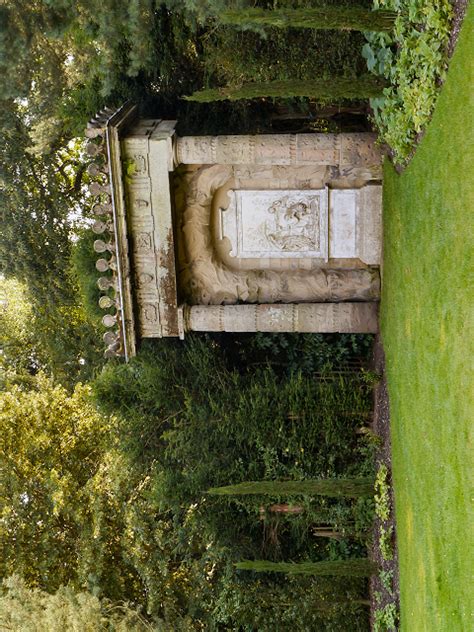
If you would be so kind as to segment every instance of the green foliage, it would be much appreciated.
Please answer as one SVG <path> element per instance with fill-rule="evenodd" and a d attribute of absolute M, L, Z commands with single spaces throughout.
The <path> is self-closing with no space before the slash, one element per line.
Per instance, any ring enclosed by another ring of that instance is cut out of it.
<path fill-rule="evenodd" d="M 197 494 L 216 484 L 259 478 L 291 477 L 298 480 L 307 478 L 307 472 L 346 475 L 351 463 L 355 469 L 359 461 L 361 444 L 355 429 L 363 422 L 369 401 L 368 392 L 356 377 L 341 378 L 319 381 L 296 374 L 289 378 L 280 376 L 270 368 L 241 373 L 227 367 L 225 358 L 216 346 L 212 346 L 196 336 L 190 336 L 184 349 L 174 342 L 147 346 L 147 350 L 128 366 L 109 366 L 96 383 L 95 389 L 102 403 L 108 410 L 121 411 L 127 428 L 133 429 L 139 442 L 129 447 L 142 458 L 150 454 L 154 460 L 158 450 L 164 458 L 176 463 L 175 476 L 186 462 L 186 476 Z M 137 429 L 149 428 L 146 445 L 138 438 Z M 204 463 L 201 456 L 204 449 L 209 459 Z M 249 463 L 247 454 L 255 454 Z"/>
<path fill-rule="evenodd" d="M 289 374 L 300 371 L 306 374 L 321 373 L 332 370 L 340 370 L 348 367 L 351 363 L 366 362 L 373 345 L 373 336 L 357 334 L 298 334 L 288 333 L 282 334 L 258 333 L 250 336 L 242 346 L 242 361 L 252 362 L 271 363 L 275 371 L 280 365 Z M 364 380 L 365 373 L 361 371 L 361 376 Z"/>
<path fill-rule="evenodd" d="M 366 75 L 355 78 L 335 77 L 324 79 L 303 80 L 291 79 L 275 81 L 264 83 L 245 83 L 240 86 L 230 86 L 213 89 L 200 90 L 185 98 L 189 101 L 208 102 L 227 100 L 253 99 L 263 97 L 281 98 L 310 97 L 321 102 L 343 99 L 359 99 L 380 96 L 386 83 L 383 79 L 376 78 L 370 75 Z"/>
<path fill-rule="evenodd" d="M 236 568 L 240 570 L 247 570 L 255 572 L 273 572 L 294 574 L 324 576 L 328 575 L 362 577 L 368 577 L 374 572 L 375 568 L 372 562 L 368 558 L 362 559 L 353 559 L 333 561 L 315 562 L 288 563 L 284 562 L 273 562 L 261 560 L 247 561 L 239 562 L 235 564 Z"/>
<path fill-rule="evenodd" d="M 238 604 L 230 597 L 229 586 L 238 581 L 230 563 L 244 556 L 258 556 L 263 547 L 270 557 L 317 560 L 328 556 L 327 542 L 310 538 L 311 524 L 329 524 L 352 535 L 356 509 L 349 500 L 323 498 L 303 500 L 304 512 L 298 516 L 261 519 L 261 507 L 272 500 L 268 497 L 222 498 L 202 495 L 211 486 L 253 477 L 307 479 L 312 472 L 329 476 L 347 471 L 364 476 L 370 474 L 371 462 L 364 457 L 355 430 L 370 403 L 369 394 L 357 379 L 320 383 L 296 373 L 291 378 L 267 368 L 256 371 L 241 365 L 240 373 L 232 368 L 234 356 L 207 337 L 189 336 L 184 344 L 173 341 L 150 342 L 129 365 L 109 365 L 95 382 L 95 393 L 105 410 L 119 414 L 122 458 L 114 471 L 121 473 L 114 492 L 124 499 L 117 502 L 125 527 L 123 544 L 145 587 L 148 598 L 148 610 L 160 619 L 173 620 L 184 612 L 193 612 L 194 620 L 216 620 L 216 607 L 227 624 L 236 626 L 237 616 L 249 617 L 251 578 L 238 588 Z M 363 547 L 354 540 L 343 550 L 333 550 L 333 558 L 362 555 Z M 310 603 L 305 611 L 291 614 L 297 621 L 312 620 Z M 260 618 L 268 607 L 263 600 L 253 607 L 254 616 Z M 279 579 L 264 580 L 268 591 L 280 591 Z M 343 595 L 360 596 L 362 591 L 347 586 Z"/>
<path fill-rule="evenodd" d="M 0 119 L 4 132 L 0 153 L 0 211 L 2 218 L 2 230 L 0 234 L 0 270 L 8 278 L 13 278 L 23 283 L 26 293 L 26 300 L 30 303 L 34 316 L 28 326 L 46 370 L 69 385 L 89 375 L 91 366 L 98 358 L 97 343 L 93 329 L 87 321 L 77 298 L 77 288 L 70 272 L 71 239 L 74 228 L 74 215 L 79 212 L 85 167 L 81 157 L 81 144 L 73 143 L 46 158 L 30 153 L 32 142 L 28 125 L 29 114 L 20 103 L 8 102 L 1 111 Z"/>
<path fill-rule="evenodd" d="M 100 331 L 101 324 L 101 320 L 104 314 L 98 303 L 101 293 L 97 285 L 98 276 L 95 265 L 97 258 L 94 248 L 94 242 L 97 237 L 89 228 L 85 228 L 79 231 L 77 240 L 73 243 L 71 259 L 72 272 L 77 283 L 82 304 L 88 317 L 93 325 Z"/>
<path fill-rule="evenodd" d="M 283 30 L 275 28 L 267 29 L 262 33 L 248 30 L 244 31 L 226 26 L 211 29 L 202 39 L 202 58 L 205 71 L 204 87 L 212 87 L 222 85 L 239 85 L 249 82 L 265 83 L 271 81 L 297 78 L 301 80 L 312 81 L 315 77 L 326 78 L 340 75 L 354 77 L 364 72 L 365 64 L 360 52 L 364 41 L 362 34 L 348 31 L 341 32 L 331 31 L 324 32 L 293 29 Z M 235 120 L 239 107 L 239 102 L 232 102 L 228 116 L 234 117 L 234 132 L 242 126 L 242 122 Z M 257 121 L 261 130 L 265 131 L 264 123 L 268 124 L 272 108 L 270 104 L 265 111 L 265 119 Z M 288 101 L 289 107 L 308 107 L 308 102 L 300 98 L 296 101 Z M 256 118 L 254 113 L 250 120 L 255 125 Z M 196 103 L 187 105 L 197 108 Z M 203 110 L 216 105 L 207 105 Z M 241 119 L 245 111 L 239 114 Z"/>
<path fill-rule="evenodd" d="M 1 577 L 18 572 L 30 583 L 37 584 L 48 590 L 55 590 L 60 584 L 75 580 L 78 572 L 77 547 L 87 520 L 89 508 L 85 490 L 87 483 L 96 474 L 111 424 L 99 416 L 87 400 L 88 389 L 78 386 L 70 398 L 62 387 L 54 386 L 48 378 L 40 374 L 36 379 L 32 390 L 13 386 L 10 390 L 0 393 L 0 463 L 2 475 L 0 480 L 1 516 L 0 525 Z"/>
<path fill-rule="evenodd" d="M 388 478 L 388 469 L 386 465 L 382 463 L 378 469 L 375 481 L 375 513 L 382 523 L 379 528 L 379 533 L 378 544 L 383 560 L 389 560 L 393 559 L 393 526 L 386 526 L 385 524 L 390 518 L 391 512 L 390 489 Z"/>
<path fill-rule="evenodd" d="M 270 481 L 248 482 L 242 483 L 235 485 L 210 489 L 207 493 L 217 495 L 227 495 L 258 494 L 262 495 L 269 494 L 273 496 L 300 495 L 319 495 L 333 497 L 344 497 L 355 498 L 371 494 L 373 487 L 373 479 L 368 477 L 356 479 L 328 479 L 312 480 L 290 481 Z"/>
<path fill-rule="evenodd" d="M 399 12 L 392 34 L 366 34 L 368 42 L 363 49 L 369 71 L 390 81 L 390 86 L 384 89 L 382 98 L 377 98 L 371 101 L 374 121 L 378 128 L 381 140 L 389 145 L 393 151 L 396 162 L 403 164 L 411 156 L 419 134 L 423 131 L 431 117 L 439 91 L 439 86 L 446 76 L 447 60 L 447 48 L 450 32 L 450 24 L 452 16 L 452 4 L 447 0 L 375 0 L 374 4 L 375 8 L 392 9 Z"/>
<path fill-rule="evenodd" d="M 358 30 L 363 31 L 388 31 L 392 29 L 396 15 L 394 11 L 371 11 L 359 6 L 328 6 L 319 8 L 309 7 L 294 9 L 289 8 L 268 10 L 257 8 L 249 8 L 237 10 L 225 10 L 218 13 L 218 22 L 224 24 L 231 24 L 242 28 L 263 27 L 324 29 Z"/>
<path fill-rule="evenodd" d="M 386 465 L 382 463 L 377 472 L 375 483 L 375 511 L 377 516 L 383 521 L 388 520 L 390 515 L 390 501 L 388 477 L 388 470 Z"/>
<path fill-rule="evenodd" d="M 295 374 L 291 378 L 271 370 L 232 369 L 234 356 L 208 337 L 190 336 L 185 343 L 170 341 L 151 342 L 130 365 L 109 364 L 94 386 L 103 406 L 120 414 L 120 418 L 100 417 L 88 403 L 88 390 L 78 386 L 71 396 L 41 375 L 31 389 L 13 387 L 2 395 L 0 414 L 2 445 L 2 498 L 1 542 L 2 576 L 21 571 L 29 584 L 52 592 L 67 581 L 75 591 L 85 586 L 95 595 L 115 601 L 128 600 L 150 614 L 157 629 L 199 630 L 219 624 L 234 630 L 253 619 L 261 622 L 259 629 L 269 630 L 272 617 L 307 627 L 316 623 L 325 630 L 362 630 L 367 617 L 361 608 L 366 588 L 362 580 L 324 581 L 316 586 L 272 577 L 261 578 L 257 592 L 254 577 L 241 577 L 232 564 L 244 556 L 258 557 L 262 550 L 272 559 L 333 560 L 362 556 L 364 547 L 354 540 L 329 545 L 324 539 L 311 537 L 312 524 L 331 525 L 340 532 L 351 531 L 356 509 L 347 499 L 304 498 L 302 516 L 261 518 L 261 507 L 272 498 L 256 496 L 249 499 L 213 498 L 202 495 L 209 486 L 239 480 L 250 472 L 270 479 L 279 476 L 303 479 L 316 472 L 330 476 L 351 470 L 355 476 L 370 474 L 371 463 L 353 431 L 370 404 L 370 394 L 357 379 L 324 382 L 316 389 L 314 378 Z M 269 616 L 270 598 L 280 595 L 282 603 Z"/>
<path fill-rule="evenodd" d="M 125 603 L 115 604 L 86 592 L 75 592 L 69 587 L 60 587 L 53 595 L 36 588 L 29 588 L 26 583 L 16 575 L 4 580 L 0 597 L 0 628 L 14 632 L 70 632 L 77 630 L 84 632 L 146 632 L 154 629 L 141 615 Z"/>
<path fill-rule="evenodd" d="M 44 362 L 41 356 L 41 352 L 38 348 L 30 323 L 34 315 L 25 287 L 20 283 L 12 279 L 5 279 L 0 277 L 0 387 L 4 388 L 11 379 L 24 379 L 37 372 Z"/>
<path fill-rule="evenodd" d="M 383 559 L 388 561 L 393 559 L 393 526 L 386 527 L 382 526 L 380 527 L 378 544 Z"/>
<path fill-rule="evenodd" d="M 393 570 L 380 570 L 379 577 L 383 587 L 393 597 Z"/>
<path fill-rule="evenodd" d="M 374 632 L 395 632 L 398 628 L 398 612 L 395 603 L 390 603 L 380 609 L 376 609 L 374 615 Z"/>
<path fill-rule="evenodd" d="M 224 587 L 215 606 L 213 613 L 215 624 L 227 625 L 229 629 L 258 630 L 264 632 L 293 628 L 297 630 L 321 630 L 327 632 L 365 632 L 367 628 L 367 602 L 361 597 L 365 590 L 365 579 L 359 578 L 318 576 L 316 582 L 314 576 L 266 574 L 236 573 L 232 571 L 226 577 Z"/>

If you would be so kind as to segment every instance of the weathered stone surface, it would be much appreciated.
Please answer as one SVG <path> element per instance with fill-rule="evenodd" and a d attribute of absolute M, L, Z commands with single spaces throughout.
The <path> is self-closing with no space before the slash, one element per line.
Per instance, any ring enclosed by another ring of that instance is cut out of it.
<path fill-rule="evenodd" d="M 317 257 L 286 258 L 256 257 L 245 259 L 230 256 L 233 245 L 226 237 L 220 218 L 224 198 L 229 205 L 229 191 L 233 190 L 237 180 L 234 176 L 235 169 L 221 164 L 192 171 L 182 185 L 188 192 L 182 206 L 179 210 L 181 230 L 177 236 L 182 236 L 180 268 L 180 282 L 187 301 L 192 304 L 306 302 L 357 300 L 370 301 L 379 299 L 379 275 L 377 270 L 369 268 L 358 259 L 338 260 L 326 262 Z M 245 179 L 245 184 L 256 191 L 255 183 L 269 190 L 279 179 L 270 179 L 274 170 L 282 167 L 252 167 L 255 181 Z M 290 189 L 305 182 L 300 179 L 300 170 L 306 171 L 307 167 L 286 167 L 286 181 Z M 323 175 L 318 177 L 330 184 L 330 171 L 324 170 Z M 243 182 L 242 172 L 238 179 Z"/>
<path fill-rule="evenodd" d="M 212 164 L 233 165 L 249 164 L 264 165 L 324 165 L 362 167 L 368 167 L 381 164 L 381 154 L 375 143 L 375 135 L 368 133 L 340 134 L 312 134 L 282 134 L 253 136 L 247 135 L 200 136 L 176 137 L 175 142 L 175 154 L 177 164 L 193 164 L 208 165 Z"/>
<path fill-rule="evenodd" d="M 223 238 L 228 238 L 233 246 L 229 256 L 242 259 L 257 258 L 281 259 L 311 257 L 327 260 L 328 252 L 327 226 L 328 204 L 328 194 L 326 189 L 314 190 L 239 190 L 229 191 L 230 203 L 226 209 L 220 209 Z"/>
<path fill-rule="evenodd" d="M 135 276 L 135 294 L 138 305 L 138 316 L 140 335 L 146 337 L 179 336 L 176 280 L 169 176 L 169 168 L 172 157 L 171 137 L 173 133 L 174 121 L 151 122 L 146 125 L 142 124 L 133 130 L 122 143 L 123 155 L 131 166 L 131 174 L 125 188 L 128 208 L 128 233 L 131 245 Z"/>
<path fill-rule="evenodd" d="M 339 164 L 344 167 L 347 166 L 369 166 L 381 164 L 382 156 L 380 149 L 376 144 L 376 135 L 368 133 L 347 133 L 338 135 L 340 144 L 340 159 Z"/>
<path fill-rule="evenodd" d="M 107 356 L 123 352 L 126 358 L 134 354 L 136 331 L 141 337 L 182 336 L 185 328 L 206 331 L 229 331 L 374 332 L 377 328 L 377 306 L 379 283 L 381 216 L 381 187 L 375 184 L 381 177 L 381 158 L 372 134 L 288 134 L 255 136 L 175 137 L 174 121 L 138 120 L 135 106 L 125 106 L 115 113 L 105 113 L 105 143 L 97 138 L 88 145 L 91 155 L 107 149 L 110 187 L 101 160 L 89 172 L 100 180 L 91 186 L 91 192 L 101 200 L 95 209 L 100 216 L 93 227 L 98 234 L 110 233 L 95 243 L 96 252 L 113 254 L 98 260 L 98 270 L 113 270 L 113 278 L 104 277 L 97 282 L 102 291 L 115 290 L 114 298 L 102 297 L 101 306 L 116 313 L 104 315 L 104 324 L 119 331 L 118 338 L 108 336 Z M 174 191 L 170 186 L 170 173 L 179 162 L 189 166 L 180 170 L 181 185 Z M 176 268 L 176 253 L 179 261 L 179 297 L 192 305 L 179 307 Z M 89 136 L 96 136 L 95 121 Z"/>
<path fill-rule="evenodd" d="M 243 332 L 293 332 L 316 333 L 322 332 L 333 333 L 376 333 L 378 329 L 378 303 L 360 303 L 320 303 L 284 305 L 280 304 L 250 305 L 195 306 L 185 307 L 184 317 L 186 330 L 199 331 Z"/>

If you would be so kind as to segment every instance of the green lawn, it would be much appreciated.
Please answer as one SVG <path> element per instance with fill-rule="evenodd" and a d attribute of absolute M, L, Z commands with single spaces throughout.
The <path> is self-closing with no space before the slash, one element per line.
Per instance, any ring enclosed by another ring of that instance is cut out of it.
<path fill-rule="evenodd" d="M 431 123 L 414 159 L 401 177 L 387 164 L 385 168 L 384 191 L 384 264 L 382 308 L 382 331 L 386 354 L 392 421 L 393 465 L 400 564 L 402 631 L 465 632 L 474 629 L 472 618 L 474 551 L 474 517 L 470 503 L 472 499 L 474 388 L 473 380 L 474 338 L 473 316 L 474 308 L 474 52 L 473 37 L 474 5 L 471 1 L 454 56 Z"/>

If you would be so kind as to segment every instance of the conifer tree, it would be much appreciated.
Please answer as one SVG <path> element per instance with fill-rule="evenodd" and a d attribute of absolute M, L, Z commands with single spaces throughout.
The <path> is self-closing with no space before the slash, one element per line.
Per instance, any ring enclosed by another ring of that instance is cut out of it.
<path fill-rule="evenodd" d="M 292 481 L 267 481 L 245 482 L 239 484 L 210 489 L 207 493 L 215 495 L 235 495 L 258 494 L 275 496 L 298 495 L 318 495 L 332 497 L 340 497 L 355 498 L 369 495 L 373 492 L 374 480 L 370 477 L 360 477 L 362 478 L 342 479 L 327 479 Z"/>
<path fill-rule="evenodd" d="M 309 97 L 323 102 L 331 100 L 372 98 L 381 95 L 386 83 L 373 75 L 366 74 L 359 77 L 340 77 L 320 78 L 309 81 L 296 79 L 273 81 L 262 83 L 248 83 L 238 86 L 229 86 L 213 89 L 208 89 L 196 92 L 184 99 L 199 102 L 211 102 L 225 100 L 232 101 L 265 97 L 281 98 L 302 97 Z"/>
<path fill-rule="evenodd" d="M 244 28 L 261 27 L 292 28 L 331 29 L 369 31 L 390 31 L 393 27 L 397 12 L 382 10 L 372 11 L 360 6 L 328 6 L 315 8 L 309 7 L 294 9 L 284 8 L 269 10 L 258 8 L 251 8 L 236 10 L 219 11 L 218 20 L 221 24 L 228 24 Z"/>
<path fill-rule="evenodd" d="M 343 560 L 314 562 L 291 563 L 285 562 L 273 562 L 265 560 L 242 561 L 235 564 L 236 568 L 240 570 L 247 570 L 255 572 L 273 572 L 304 575 L 335 576 L 368 577 L 373 574 L 376 568 L 373 562 L 366 558 L 355 558 Z"/>

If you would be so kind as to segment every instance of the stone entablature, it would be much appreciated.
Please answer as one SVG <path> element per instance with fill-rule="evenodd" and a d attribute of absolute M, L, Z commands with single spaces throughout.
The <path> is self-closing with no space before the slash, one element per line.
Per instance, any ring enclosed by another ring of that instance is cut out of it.
<path fill-rule="evenodd" d="M 321 134 L 310 133 L 304 134 L 196 136 L 191 137 L 177 138 L 175 144 L 175 164 L 211 164 L 244 165 L 250 164 L 263 166 L 272 165 L 315 166 L 320 165 L 350 167 L 376 167 L 381 165 L 380 152 L 375 144 L 375 135 L 364 133 L 336 134 Z"/>
<path fill-rule="evenodd" d="M 322 134 L 196 137 L 178 138 L 174 132 L 174 121 L 138 120 L 136 106 L 127 105 L 92 122 L 86 134 L 93 139 L 88 151 L 100 161 L 89 170 L 103 181 L 90 187 L 98 199 L 95 231 L 109 236 L 109 241 L 97 240 L 94 248 L 103 255 L 96 266 L 107 275 L 98 281 L 104 292 L 100 305 L 115 312 L 104 315 L 104 324 L 112 329 L 105 337 L 109 354 L 135 355 L 137 337 L 183 336 L 185 330 L 212 331 L 377 331 L 381 229 L 381 158 L 371 134 Z M 109 183 L 102 183 L 108 173 Z"/>
<path fill-rule="evenodd" d="M 129 129 L 125 138 L 121 139 L 121 161 L 129 168 L 125 181 L 125 204 L 128 223 L 128 239 L 132 259 L 139 332 L 141 337 L 161 337 L 178 336 L 181 332 L 179 327 L 171 196 L 169 181 L 172 151 L 171 139 L 174 129 L 174 121 L 142 121 Z"/>

